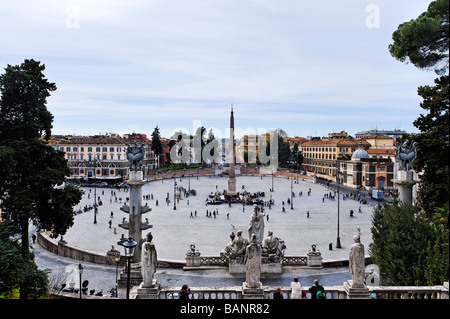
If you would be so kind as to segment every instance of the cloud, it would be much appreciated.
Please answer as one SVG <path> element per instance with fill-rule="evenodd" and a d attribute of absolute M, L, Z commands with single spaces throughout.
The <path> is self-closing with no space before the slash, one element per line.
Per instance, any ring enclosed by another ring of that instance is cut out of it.
<path fill-rule="evenodd" d="M 91 1 L 87 0 L 69 1 L 46 0 L 32 1 L 2 1 L 0 8 L 1 65 L 21 63 L 25 58 L 34 58 L 46 64 L 46 76 L 59 87 L 49 100 L 49 107 L 55 116 L 54 128 L 71 130 L 80 123 L 96 133 L 99 127 L 114 129 L 153 126 L 183 126 L 182 120 L 204 119 L 211 125 L 226 125 L 230 103 L 234 104 L 243 126 L 280 127 L 296 135 L 300 121 L 312 123 L 311 130 L 327 133 L 333 120 L 338 130 L 358 130 L 361 125 L 373 125 L 374 121 L 391 124 L 393 119 L 404 119 L 409 127 L 420 111 L 416 90 L 419 85 L 432 83 L 434 75 L 396 61 L 389 55 L 387 47 L 398 24 L 416 17 L 427 8 L 428 1 L 376 1 L 380 15 L 380 28 L 366 28 L 367 3 L 355 0 L 314 2 L 290 0 L 213 0 Z M 84 121 L 87 115 L 94 120 Z"/>

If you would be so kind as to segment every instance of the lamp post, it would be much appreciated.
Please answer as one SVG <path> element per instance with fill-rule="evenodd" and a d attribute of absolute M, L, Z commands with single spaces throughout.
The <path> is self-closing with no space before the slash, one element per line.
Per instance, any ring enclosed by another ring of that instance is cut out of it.
<path fill-rule="evenodd" d="M 176 185 L 177 185 L 176 181 L 176 177 L 174 175 L 174 208 L 172 209 L 176 210 Z"/>
<path fill-rule="evenodd" d="M 274 192 L 274 172 L 272 169 L 272 185 L 271 192 Z"/>
<path fill-rule="evenodd" d="M 134 254 L 135 248 L 137 244 L 130 235 L 127 241 L 124 242 L 123 245 L 125 252 L 125 256 L 126 256 L 128 260 L 127 267 L 127 286 L 126 299 L 129 299 L 130 285 L 130 277 L 131 259 Z"/>
<path fill-rule="evenodd" d="M 94 224 L 98 223 L 97 222 L 96 216 L 98 212 L 97 202 L 96 189 L 96 170 L 98 165 L 102 165 L 102 161 L 99 159 L 94 159 L 90 161 L 87 161 L 86 159 L 85 164 L 90 166 L 93 167 L 94 186 Z"/>
<path fill-rule="evenodd" d="M 116 262 L 116 277 L 115 281 L 116 285 L 116 297 L 118 297 L 117 291 L 117 287 L 118 273 L 118 266 L 120 262 L 120 253 L 118 250 L 115 255 L 115 258 L 114 258 Z"/>
<path fill-rule="evenodd" d="M 78 298 L 82 299 L 82 275 L 84 267 L 83 267 L 80 262 L 79 266 L 78 264 L 79 280 L 79 291 L 80 297 Z"/>
<path fill-rule="evenodd" d="M 338 187 L 337 192 L 338 198 L 338 202 L 337 229 L 337 235 L 336 248 L 341 248 L 340 238 L 339 234 L 340 212 L 340 189 L 341 179 L 340 166 L 339 162 L 336 162 L 337 168 L 337 179 Z"/>
<path fill-rule="evenodd" d="M 293 178 L 291 175 L 291 210 L 293 210 Z"/>
<path fill-rule="evenodd" d="M 189 174 L 188 175 L 188 182 L 189 180 L 188 185 L 188 190 L 190 196 L 190 189 L 191 191 L 190 186 L 190 178 L 191 174 L 190 167 L 190 162 L 188 165 Z"/>

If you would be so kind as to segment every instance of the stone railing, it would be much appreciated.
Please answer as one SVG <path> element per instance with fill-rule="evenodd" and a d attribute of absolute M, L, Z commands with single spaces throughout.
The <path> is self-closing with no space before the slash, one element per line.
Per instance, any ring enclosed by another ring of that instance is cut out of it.
<path fill-rule="evenodd" d="M 228 261 L 226 258 L 219 256 L 199 256 L 200 262 L 200 266 L 228 266 Z M 283 259 L 283 266 L 307 266 L 307 260 L 308 260 L 307 256 L 284 256 Z"/>
<path fill-rule="evenodd" d="M 369 286 L 369 298 L 374 299 L 449 299 L 448 281 L 443 284 L 445 285 L 435 286 Z M 191 294 L 189 299 L 206 300 L 243 300 L 242 286 L 233 286 L 231 287 L 190 287 Z M 347 299 L 347 293 L 343 286 L 324 286 L 326 299 Z M 178 299 L 180 287 L 161 287 L 157 299 Z M 264 286 L 264 299 L 272 299 L 277 287 L 272 287 Z M 285 300 L 291 298 L 291 287 L 281 287 L 281 292 Z M 90 295 L 83 295 L 83 299 L 101 299 L 110 298 L 106 296 L 101 297 Z M 67 298 L 79 298 L 79 295 L 74 293 L 64 293 L 63 296 Z M 306 299 L 311 299 L 311 295 L 307 287 L 303 287 L 306 294 Z"/>
<path fill-rule="evenodd" d="M 371 299 L 449 299 L 448 281 L 441 286 L 380 286 L 368 287 Z M 215 288 L 203 287 L 190 287 L 191 293 L 190 299 L 243 299 L 242 287 L 236 286 L 232 287 Z M 347 293 L 343 286 L 324 286 L 326 299 L 347 299 Z M 170 287 L 165 287 L 160 289 L 159 299 L 178 299 L 180 288 Z M 276 287 L 264 287 L 264 299 L 273 299 L 273 295 L 276 291 Z M 281 292 L 285 300 L 291 298 L 291 287 L 281 287 Z M 306 294 L 306 299 L 311 299 L 311 295 L 309 291 L 303 287 Z"/>
<path fill-rule="evenodd" d="M 448 281 L 442 286 L 381 286 L 369 287 L 369 291 L 370 291 L 374 299 L 448 299 Z"/>

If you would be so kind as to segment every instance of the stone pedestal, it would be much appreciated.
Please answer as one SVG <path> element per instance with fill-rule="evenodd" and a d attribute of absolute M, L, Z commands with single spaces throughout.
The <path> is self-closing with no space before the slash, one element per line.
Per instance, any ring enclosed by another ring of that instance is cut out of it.
<path fill-rule="evenodd" d="M 419 182 L 418 181 L 413 179 L 414 173 L 413 171 L 404 171 L 400 170 L 402 171 L 398 171 L 398 179 L 393 179 L 394 184 L 397 185 L 398 189 L 399 196 L 399 200 L 405 204 L 403 205 L 410 206 L 412 203 L 412 189 L 415 184 Z"/>
<path fill-rule="evenodd" d="M 153 278 L 152 285 L 148 287 L 143 287 L 143 283 L 142 283 L 137 287 L 136 294 L 136 299 L 159 299 L 160 285 L 155 278 L 154 280 Z"/>
<path fill-rule="evenodd" d="M 443 287 L 443 289 L 441 295 L 441 299 L 449 299 L 449 282 L 444 282 Z"/>
<path fill-rule="evenodd" d="M 344 289 L 347 294 L 347 299 L 370 299 L 370 294 L 369 290 L 365 285 L 357 286 L 358 285 L 353 285 L 353 281 L 351 280 L 346 281 L 348 282 L 344 282 L 344 286 L 343 284 Z"/>
<path fill-rule="evenodd" d="M 186 256 L 185 259 L 186 263 L 186 267 L 200 267 L 201 261 L 201 257 L 200 255 L 198 256 Z"/>
<path fill-rule="evenodd" d="M 138 286 L 143 280 L 142 274 L 140 266 L 140 263 L 133 263 L 131 264 L 130 275 L 130 288 L 134 286 Z M 121 298 L 125 298 L 127 283 L 127 266 L 123 267 L 122 271 L 119 276 L 117 284 L 118 297 Z"/>
<path fill-rule="evenodd" d="M 140 262 L 141 256 L 142 237 L 141 218 L 142 213 L 141 209 L 142 199 L 142 186 L 146 183 L 143 179 L 143 171 L 130 171 L 129 175 L 129 179 L 127 182 L 130 188 L 129 195 L 130 200 L 129 203 L 129 220 L 128 227 L 129 234 L 137 244 L 135 249 L 135 253 L 132 258 L 132 262 L 136 263 Z"/>
<path fill-rule="evenodd" d="M 320 253 L 314 252 L 308 252 L 307 255 L 307 265 L 308 267 L 321 268 L 323 267 L 322 262 L 322 257 Z"/>
<path fill-rule="evenodd" d="M 227 195 L 232 196 L 233 196 L 237 195 L 236 188 L 236 180 L 234 176 L 234 164 L 232 167 L 230 164 L 230 170 L 233 169 L 233 174 L 230 173 L 230 178 L 229 176 L 228 182 L 228 186 Z M 231 176 L 232 174 L 233 176 L 232 178 Z"/>
<path fill-rule="evenodd" d="M 282 274 L 283 270 L 282 263 L 262 263 L 261 266 L 261 274 Z M 243 263 L 239 263 L 235 261 L 237 260 L 230 259 L 229 264 L 229 274 L 245 274 L 246 272 L 246 265 Z"/>
<path fill-rule="evenodd" d="M 264 290 L 260 281 L 259 286 L 260 287 L 249 287 L 246 282 L 243 282 L 242 291 L 242 298 L 245 299 L 264 299 Z"/>

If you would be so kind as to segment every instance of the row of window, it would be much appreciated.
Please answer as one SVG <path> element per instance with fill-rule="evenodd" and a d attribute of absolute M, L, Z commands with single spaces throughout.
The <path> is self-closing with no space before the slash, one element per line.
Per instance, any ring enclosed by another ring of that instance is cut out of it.
<path fill-rule="evenodd" d="M 82 153 L 78 158 L 77 154 L 67 154 L 66 157 L 66 159 L 71 160 L 78 160 L 76 159 L 82 160 L 86 160 L 91 161 L 95 158 L 98 160 L 108 160 L 108 159 L 106 154 L 93 156 L 94 155 L 88 155 L 86 159 Z M 122 158 L 120 154 L 119 154 L 115 156 L 112 154 L 111 153 L 109 160 L 121 160 Z"/>
<path fill-rule="evenodd" d="M 97 169 L 95 174 L 97 175 L 95 176 L 121 176 L 121 173 L 118 169 L 117 171 L 114 169 L 102 169 L 104 170 Z M 72 170 L 74 175 L 88 175 L 86 176 L 91 177 L 93 176 L 93 172 L 88 170 L 86 170 L 83 168 L 75 168 Z"/>
<path fill-rule="evenodd" d="M 303 151 L 306 152 L 336 152 L 336 147 L 303 147 Z M 339 152 L 343 153 L 344 152 L 349 152 L 349 148 L 351 152 L 353 152 L 357 149 L 354 147 L 350 147 L 352 148 L 346 147 L 340 147 L 339 150 Z"/>
<path fill-rule="evenodd" d="M 321 159 L 331 159 L 335 160 L 336 158 L 336 154 L 331 154 L 313 153 L 305 153 L 304 157 L 308 158 Z"/>
<path fill-rule="evenodd" d="M 77 146 L 73 146 L 75 147 L 60 147 L 59 149 L 62 151 L 69 152 L 73 151 L 74 152 L 78 152 L 78 148 Z M 122 147 L 109 147 L 109 151 L 110 153 L 117 152 L 119 153 L 122 152 Z M 96 152 L 108 152 L 108 147 L 96 147 Z M 87 147 L 87 151 L 92 153 L 93 147 Z M 80 147 L 80 152 L 84 152 L 84 147 Z"/>

